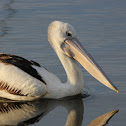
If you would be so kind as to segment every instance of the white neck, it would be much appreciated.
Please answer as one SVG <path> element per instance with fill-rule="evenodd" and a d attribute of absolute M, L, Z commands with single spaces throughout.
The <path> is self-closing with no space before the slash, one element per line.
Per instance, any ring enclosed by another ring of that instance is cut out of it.
<path fill-rule="evenodd" d="M 75 95 L 81 93 L 83 88 L 84 83 L 82 71 L 79 64 L 78 63 L 78 62 L 73 59 L 70 58 L 62 53 L 61 49 L 60 51 L 58 51 L 56 52 L 66 72 L 67 76 L 67 82 L 61 86 L 62 88 L 62 92 L 59 93 L 65 96 L 60 96 L 62 97 Z"/>

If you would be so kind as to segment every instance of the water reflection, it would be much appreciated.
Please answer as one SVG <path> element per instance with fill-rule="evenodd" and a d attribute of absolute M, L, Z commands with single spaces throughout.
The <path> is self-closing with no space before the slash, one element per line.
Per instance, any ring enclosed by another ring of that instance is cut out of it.
<path fill-rule="evenodd" d="M 4 10 L 8 13 L 7 16 L 6 16 L 0 20 L 0 37 L 3 37 L 6 33 L 7 35 L 7 32 L 9 29 L 8 25 L 7 27 L 7 22 L 14 14 L 15 12 L 16 14 L 16 10 L 11 7 L 11 4 L 15 3 L 14 2 L 14 0 L 9 0 L 9 2 L 4 4 L 3 6 Z"/>
<path fill-rule="evenodd" d="M 117 110 L 111 111 L 96 118 L 87 126 L 102 126 L 106 125 L 111 118 L 119 111 L 119 109 L 115 109 Z"/>
<path fill-rule="evenodd" d="M 61 106 L 66 108 L 68 111 L 68 115 L 66 123 L 66 126 L 81 126 L 83 118 L 83 111 L 84 113 L 83 103 L 81 98 L 74 98 L 76 99 L 72 99 L 58 100 L 60 101 L 54 100 L 42 100 L 31 102 L 7 102 L 9 101 L 1 102 L 0 105 L 0 125 L 16 125 L 20 126 L 33 124 L 37 122 L 51 111 L 57 107 L 57 106 Z"/>
<path fill-rule="evenodd" d="M 81 126 L 82 124 L 84 111 L 84 107 L 83 103 L 82 98 L 78 97 L 73 97 L 75 98 L 70 98 L 62 100 L 40 100 L 32 102 L 13 102 L 2 100 L 0 102 L 0 125 L 11 125 L 24 126 L 37 123 L 38 122 L 51 111 L 57 107 L 57 106 L 61 106 L 66 108 L 68 112 L 67 120 L 65 126 Z M 114 110 L 116 111 L 112 111 L 100 116 L 92 121 L 88 126 L 101 126 L 105 124 L 106 124 L 107 120 L 109 120 L 114 114 L 118 112 L 118 110 Z"/>

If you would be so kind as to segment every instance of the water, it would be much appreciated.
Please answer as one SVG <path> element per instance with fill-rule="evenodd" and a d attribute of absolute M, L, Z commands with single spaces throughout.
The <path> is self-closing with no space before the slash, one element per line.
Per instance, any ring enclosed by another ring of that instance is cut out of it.
<path fill-rule="evenodd" d="M 50 22 L 54 20 L 60 20 L 72 24 L 75 28 L 77 32 L 79 39 L 82 44 L 92 55 L 104 70 L 118 88 L 120 92 L 118 94 L 107 88 L 101 84 L 92 77 L 83 69 L 84 76 L 85 82 L 85 87 L 91 91 L 91 96 L 85 99 L 77 98 L 61 100 L 62 101 L 41 101 L 26 103 L 22 105 L 17 105 L 21 110 L 17 109 L 18 110 L 13 109 L 16 104 L 17 103 L 13 103 L 13 106 L 8 103 L 1 103 L 1 118 L 5 118 L 3 114 L 11 114 L 15 112 L 6 112 L 5 110 L 10 111 L 8 110 L 17 111 L 24 113 L 27 117 L 21 114 L 18 115 L 18 119 L 17 123 L 21 125 L 25 124 L 29 124 L 33 123 L 33 125 L 38 126 L 44 125 L 46 126 L 53 125 L 57 126 L 72 125 L 71 122 L 75 122 L 75 126 L 83 125 L 84 126 L 91 125 L 91 121 L 99 117 L 102 122 L 105 120 L 99 116 L 114 110 L 116 114 L 110 119 L 107 125 L 110 126 L 124 126 L 126 122 L 125 118 L 126 112 L 125 106 L 126 106 L 125 96 L 126 98 L 126 88 L 125 83 L 126 79 L 125 74 L 126 76 L 126 42 L 125 44 L 126 38 L 125 34 L 126 32 L 126 0 L 117 1 L 119 0 L 93 0 L 95 1 L 87 0 L 80 0 L 76 1 L 70 0 L 65 1 L 53 0 L 41 1 L 43 0 L 0 0 L 0 51 L 3 53 L 15 54 L 26 58 L 34 60 L 44 66 L 49 70 L 54 73 L 64 82 L 66 81 L 66 76 L 61 64 L 49 43 L 47 39 L 47 29 Z M 6 120 L 7 125 L 11 125 L 10 120 Z M 95 121 L 94 125 L 98 125 Z M 22 110 L 26 108 L 27 111 Z M 108 113 L 106 117 L 109 118 Z M 32 122 L 30 120 L 32 117 Z"/>

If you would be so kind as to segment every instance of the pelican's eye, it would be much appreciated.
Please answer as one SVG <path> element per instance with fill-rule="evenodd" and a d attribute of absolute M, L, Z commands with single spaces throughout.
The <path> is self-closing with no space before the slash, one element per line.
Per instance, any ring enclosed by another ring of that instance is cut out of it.
<path fill-rule="evenodd" d="M 66 35 L 70 37 L 72 37 L 72 33 L 70 32 L 66 32 Z"/>

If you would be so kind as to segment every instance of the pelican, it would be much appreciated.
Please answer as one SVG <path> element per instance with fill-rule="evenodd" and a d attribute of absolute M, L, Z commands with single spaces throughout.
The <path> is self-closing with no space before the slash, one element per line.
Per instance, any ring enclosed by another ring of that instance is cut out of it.
<path fill-rule="evenodd" d="M 36 62 L 31 60 L 31 61 L 15 55 L 5 54 L 0 53 L 0 97 L 1 97 L 13 100 L 24 100 L 28 101 L 40 98 L 44 98 L 57 99 L 69 96 L 73 96 L 81 93 L 83 88 L 84 88 L 84 83 L 82 71 L 80 67 L 79 63 L 95 78 L 106 86 L 115 91 L 118 92 L 118 90 L 116 87 L 110 80 L 93 58 L 80 43 L 77 37 L 76 31 L 75 30 L 72 25 L 59 21 L 54 21 L 49 25 L 48 30 L 48 39 L 51 45 L 58 56 L 66 72 L 67 76 L 67 82 L 63 84 L 61 82 L 58 77 L 43 67 L 42 67 Z"/>

